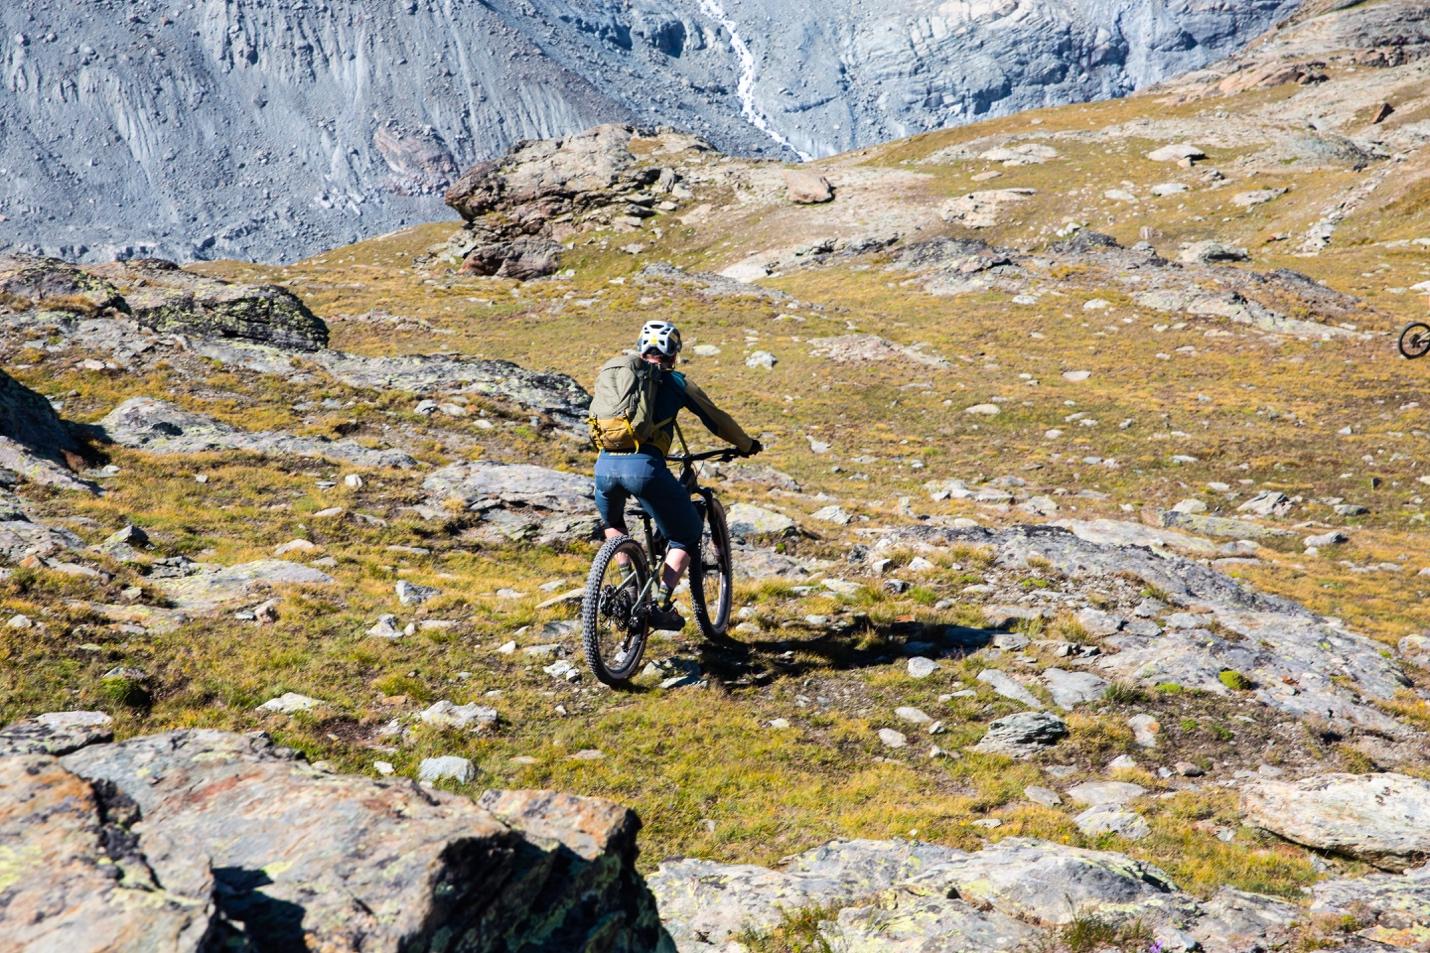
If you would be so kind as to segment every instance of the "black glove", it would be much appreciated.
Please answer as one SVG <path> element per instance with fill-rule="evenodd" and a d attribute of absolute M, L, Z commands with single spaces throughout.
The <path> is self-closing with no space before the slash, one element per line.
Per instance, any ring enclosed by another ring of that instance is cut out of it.
<path fill-rule="evenodd" d="M 748 449 L 744 451 L 742 455 L 746 457 L 750 457 L 759 454 L 764 449 L 762 443 L 757 439 L 753 439 Z"/>

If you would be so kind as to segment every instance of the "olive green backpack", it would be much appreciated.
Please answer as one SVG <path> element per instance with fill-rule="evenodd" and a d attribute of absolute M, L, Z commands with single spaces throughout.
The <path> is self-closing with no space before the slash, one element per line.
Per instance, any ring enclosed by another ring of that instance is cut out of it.
<path fill-rule="evenodd" d="M 623 355 L 607 362 L 598 372 L 589 411 L 588 425 L 593 442 L 599 450 L 615 452 L 632 452 L 651 439 L 667 421 L 654 421 L 654 405 L 659 383 L 660 369 L 637 355 Z"/>

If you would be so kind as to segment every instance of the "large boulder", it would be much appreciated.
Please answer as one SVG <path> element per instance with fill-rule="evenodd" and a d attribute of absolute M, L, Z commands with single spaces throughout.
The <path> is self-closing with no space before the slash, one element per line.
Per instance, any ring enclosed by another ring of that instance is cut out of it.
<path fill-rule="evenodd" d="M 463 261 L 461 270 L 470 274 L 528 280 L 553 274 L 559 267 L 562 246 L 549 238 L 533 236 L 512 239 L 483 241 L 473 246 Z"/>
<path fill-rule="evenodd" d="M 469 221 L 491 212 L 512 210 L 534 216 L 541 208 L 562 209 L 576 197 L 613 188 L 635 162 L 628 146 L 636 130 L 629 126 L 606 123 L 563 138 L 520 141 L 503 158 L 480 163 L 464 172 L 445 194 L 446 203 Z M 518 213 L 518 219 L 526 223 L 527 218 Z"/>
<path fill-rule="evenodd" d="M 244 431 L 205 415 L 184 410 L 168 402 L 146 397 L 135 397 L 124 401 L 98 423 L 105 437 L 122 446 L 165 454 L 192 454 L 223 450 L 233 450 L 284 457 L 295 456 L 335 460 L 360 466 L 404 468 L 415 466 L 415 461 L 406 453 L 390 449 L 372 449 L 350 441 L 298 436 L 277 431 Z"/>
<path fill-rule="evenodd" d="M 1355 857 L 1386 869 L 1401 870 L 1414 864 L 1430 861 L 1430 781 L 1393 773 L 1368 775 L 1334 774 L 1291 781 L 1264 779 L 1253 782 L 1242 790 L 1241 807 L 1250 822 L 1287 839 L 1313 848 Z"/>
<path fill-rule="evenodd" d="M 834 188 L 826 177 L 816 172 L 802 169 L 787 169 L 782 172 L 786 187 L 788 200 L 796 204 L 819 204 L 832 201 L 834 197 Z"/>
<path fill-rule="evenodd" d="M 234 283 L 180 269 L 175 263 L 157 259 L 141 259 L 87 267 L 87 271 L 121 287 L 129 311 L 140 324 L 161 332 L 186 334 L 204 338 L 237 338 L 299 351 L 313 351 L 325 347 L 329 338 L 326 324 L 311 312 L 298 297 L 280 286 Z"/>
<path fill-rule="evenodd" d="M 438 253 L 440 257 L 458 262 L 466 273 L 526 280 L 550 275 L 560 267 L 561 241 L 585 224 L 633 228 L 656 213 L 654 191 L 672 193 L 679 177 L 673 170 L 640 163 L 631 150 L 633 127 L 608 123 L 563 138 L 519 142 L 502 158 L 483 162 L 467 170 L 446 192 L 446 201 L 467 223 Z"/>
<path fill-rule="evenodd" d="M 638 822 L 632 813 L 608 802 L 537 792 L 489 793 L 480 804 L 401 780 L 376 780 L 325 773 L 261 736 L 195 729 L 87 747 L 58 759 L 37 754 L 0 758 L 0 826 L 6 846 L 22 857 L 25 876 L 0 880 L 0 915 L 6 938 L 27 949 L 181 951 L 219 948 L 353 951 L 539 949 L 672 950 L 650 896 L 634 867 Z"/>

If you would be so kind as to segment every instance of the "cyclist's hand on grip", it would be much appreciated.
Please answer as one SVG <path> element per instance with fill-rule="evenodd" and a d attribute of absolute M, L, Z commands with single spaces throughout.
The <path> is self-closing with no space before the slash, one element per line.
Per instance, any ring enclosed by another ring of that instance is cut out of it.
<path fill-rule="evenodd" d="M 760 453 L 764 449 L 762 443 L 757 439 L 751 441 L 749 448 L 741 454 L 746 457 L 751 457 Z"/>

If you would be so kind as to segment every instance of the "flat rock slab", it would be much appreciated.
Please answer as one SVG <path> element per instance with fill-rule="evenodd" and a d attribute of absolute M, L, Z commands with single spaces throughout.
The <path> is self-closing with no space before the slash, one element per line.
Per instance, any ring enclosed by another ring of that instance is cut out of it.
<path fill-rule="evenodd" d="M 1081 832 L 1090 837 L 1094 837 L 1105 834 L 1113 834 L 1131 840 L 1139 840 L 1151 834 L 1150 827 L 1144 818 L 1136 813 L 1113 804 L 1100 804 L 1089 808 L 1074 817 L 1074 821 Z"/>
<path fill-rule="evenodd" d="M 113 737 L 112 719 L 108 714 L 96 711 L 70 711 L 48 713 L 13 723 L 0 730 L 0 755 L 25 754 L 62 755 L 91 744 L 108 741 Z"/>
<path fill-rule="evenodd" d="M 797 526 L 794 520 L 784 514 L 768 509 L 741 502 L 728 506 L 726 514 L 728 528 L 733 537 L 740 539 L 756 536 L 780 536 L 791 535 L 797 532 Z"/>
<path fill-rule="evenodd" d="M 1179 892 L 1169 876 L 1158 868 L 1113 852 L 1086 850 L 1025 838 L 1008 838 L 982 850 L 929 867 L 907 884 L 913 892 L 958 896 L 971 903 L 1027 922 L 1058 927 L 1080 917 L 1105 911 L 1124 917 L 1143 910 L 1150 919 L 1194 908 L 1194 901 Z"/>
<path fill-rule="evenodd" d="M 1119 547 L 1144 547 L 1157 552 L 1174 552 L 1207 557 L 1216 553 L 1215 545 L 1206 540 L 1173 530 L 1146 526 L 1142 524 L 1116 520 L 1098 519 L 1089 521 L 1067 520 L 1052 524 L 1068 529 L 1081 539 L 1104 545 Z"/>
<path fill-rule="evenodd" d="M 988 685 L 999 695 L 1019 703 L 1033 710 L 1042 710 L 1044 706 L 1041 701 L 1019 682 L 1000 670 L 990 668 L 980 671 L 976 677 L 977 681 Z"/>
<path fill-rule="evenodd" d="M 1398 870 L 1430 860 L 1430 781 L 1398 774 L 1334 774 L 1294 781 L 1257 780 L 1242 789 L 1241 807 L 1250 822 L 1287 839 L 1309 847 L 1355 857 L 1384 868 Z"/>
<path fill-rule="evenodd" d="M 665 862 L 647 880 L 671 933 L 680 949 L 699 949 L 688 945 L 701 942 L 722 943 L 746 930 L 767 931 L 782 923 L 787 913 L 816 906 L 845 905 L 876 894 L 938 862 L 962 855 L 958 850 L 916 842 L 851 840 L 834 842 L 788 859 L 777 870 L 749 865 L 727 865 L 693 858 Z"/>
<path fill-rule="evenodd" d="M 1231 691 L 1219 678 L 1221 671 L 1236 670 L 1252 684 L 1245 697 L 1295 717 L 1329 718 L 1409 743 L 1420 735 L 1369 700 L 1391 700 L 1410 682 L 1379 642 L 1325 621 L 1294 601 L 1261 593 L 1216 570 L 1165 550 L 1090 540 L 1058 526 L 1016 526 L 1000 530 L 947 528 L 923 525 L 882 531 L 894 542 L 944 546 L 973 545 L 992 550 L 997 564 L 1009 570 L 1045 565 L 1079 583 L 1099 583 L 1110 578 L 1131 578 L 1162 591 L 1175 607 L 1210 617 L 1217 628 L 1176 629 L 1159 636 L 1154 625 L 1146 633 L 1125 630 L 1107 638 L 1118 651 L 1096 662 L 1102 675 L 1146 685 L 1169 682 L 1226 696 Z"/>
<path fill-rule="evenodd" d="M 383 391 L 400 390 L 419 395 L 478 394 L 524 410 L 545 414 L 567 431 L 585 433 L 585 419 L 590 396 L 575 380 L 563 374 L 532 371 L 504 360 L 482 360 L 443 354 L 370 357 L 333 350 L 324 350 L 301 357 L 301 366 L 317 368 L 350 387 Z M 276 376 L 292 375 L 295 355 L 275 348 L 234 341 L 206 341 L 195 344 L 194 352 L 225 364 Z"/>
<path fill-rule="evenodd" d="M 1163 525 L 1170 528 L 1183 529 L 1200 535 L 1241 540 L 1264 540 L 1291 536 L 1290 531 L 1245 520 L 1195 513 L 1165 511 L 1159 516 Z"/>
<path fill-rule="evenodd" d="M 830 950 L 840 953 L 936 953 L 941 950 L 961 953 L 1007 953 L 1029 947 L 1045 934 L 1041 930 L 995 911 L 984 911 L 962 900 L 936 896 L 917 896 L 896 893 L 879 898 L 873 905 L 846 908 L 839 911 L 833 922 L 821 927 L 820 935 Z"/>
<path fill-rule="evenodd" d="M 1066 793 L 1077 804 L 1097 806 L 1106 804 L 1121 805 L 1146 793 L 1146 789 L 1134 783 L 1114 781 L 1088 781 L 1068 789 Z"/>
<path fill-rule="evenodd" d="M 400 451 L 372 449 L 350 441 L 303 437 L 276 431 L 244 431 L 205 415 L 185 410 L 165 401 L 144 397 L 135 397 L 124 401 L 99 422 L 99 426 L 110 440 L 122 446 L 163 454 L 191 454 L 225 450 L 243 451 L 258 454 L 326 459 L 373 468 L 409 468 L 416 465 L 412 457 Z"/>
<path fill-rule="evenodd" d="M 586 514 L 594 510 L 594 485 L 590 476 L 565 472 L 530 464 L 510 464 L 476 461 L 451 465 L 435 471 L 424 480 L 423 487 L 431 506 L 440 506 L 449 500 L 459 500 L 466 509 L 481 509 L 487 507 L 530 507 L 553 513 L 572 515 Z"/>
<path fill-rule="evenodd" d="M 283 560 L 264 559 L 182 577 L 151 580 L 152 584 L 161 591 L 181 610 L 210 611 L 250 597 L 273 586 L 300 585 L 329 585 L 335 582 L 334 578 L 315 568 Z"/>
<path fill-rule="evenodd" d="M 1277 949 L 1289 942 L 1307 911 L 1284 900 L 1225 887 L 1204 901 L 1180 891 L 1163 870 L 1117 852 L 1082 849 L 1040 840 L 1011 837 L 973 853 L 906 841 L 837 841 L 782 861 L 773 869 L 686 859 L 664 862 L 649 880 L 679 950 L 723 950 L 746 929 L 764 934 L 797 913 L 820 909 L 819 936 L 837 953 L 1006 953 L 1034 947 L 1050 933 L 1088 916 L 1119 925 L 1139 920 L 1167 950 L 1200 948 L 1205 953 L 1243 953 L 1251 949 Z M 1313 909 L 1337 915 L 1353 911 L 1365 927 L 1346 949 L 1380 951 L 1421 939 L 1427 919 L 1421 915 L 1430 899 L 1430 866 L 1401 876 L 1377 876 L 1318 884 Z M 1136 838 L 1146 822 L 1126 811 L 1133 823 L 1114 832 Z M 1092 808 L 1110 820 L 1121 808 Z"/>
<path fill-rule="evenodd" d="M 1104 696 L 1109 682 L 1090 672 L 1071 671 L 1055 668 L 1049 668 L 1043 672 L 1043 682 L 1055 704 L 1066 710 L 1081 704 L 1096 701 Z"/>
<path fill-rule="evenodd" d="M 30 555 L 49 557 L 62 552 L 81 549 L 85 543 L 76 535 L 67 529 L 53 527 L 23 519 L 0 521 L 0 561 L 15 563 Z"/>

